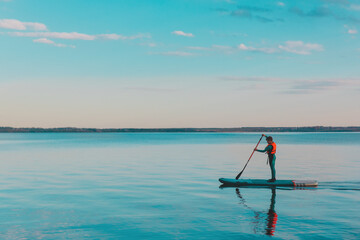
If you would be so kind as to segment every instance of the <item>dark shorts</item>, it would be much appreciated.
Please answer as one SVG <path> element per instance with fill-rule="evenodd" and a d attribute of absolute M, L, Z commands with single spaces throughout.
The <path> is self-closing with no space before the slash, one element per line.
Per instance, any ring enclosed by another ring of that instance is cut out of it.
<path fill-rule="evenodd" d="M 274 154 L 268 154 L 269 162 L 270 165 L 274 164 L 273 163 L 274 158 Z"/>

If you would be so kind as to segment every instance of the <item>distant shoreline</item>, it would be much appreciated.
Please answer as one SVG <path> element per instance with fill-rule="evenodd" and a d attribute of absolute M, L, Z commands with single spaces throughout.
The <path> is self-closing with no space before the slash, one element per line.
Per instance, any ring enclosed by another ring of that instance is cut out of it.
<path fill-rule="evenodd" d="M 222 132 L 226 133 L 237 132 L 360 132 L 360 126 L 337 127 L 325 126 L 309 126 L 307 127 L 249 127 L 227 128 L 103 128 L 105 129 L 97 128 L 76 128 L 72 127 L 54 128 L 22 128 L 4 127 L 0 127 L 0 133 L 68 133 L 117 133 L 115 132 L 124 133 L 167 133 L 165 132 L 174 133 L 193 133 L 197 132 L 201 133 L 212 132 Z"/>

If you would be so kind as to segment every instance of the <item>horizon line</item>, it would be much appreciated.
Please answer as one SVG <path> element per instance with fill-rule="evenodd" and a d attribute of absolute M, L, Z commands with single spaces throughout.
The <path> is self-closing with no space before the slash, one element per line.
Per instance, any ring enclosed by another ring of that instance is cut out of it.
<path fill-rule="evenodd" d="M 203 128 L 195 127 L 187 127 L 159 128 L 103 128 L 71 127 L 56 127 L 52 128 L 32 127 L 0 127 L 0 133 L 13 133 L 40 132 L 105 132 L 360 132 L 360 126 L 300 126 L 296 127 L 207 127 Z"/>

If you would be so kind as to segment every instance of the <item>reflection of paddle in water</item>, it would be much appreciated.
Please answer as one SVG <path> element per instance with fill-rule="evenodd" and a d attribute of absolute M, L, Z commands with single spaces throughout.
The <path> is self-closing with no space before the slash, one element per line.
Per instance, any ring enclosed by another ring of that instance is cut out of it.
<path fill-rule="evenodd" d="M 263 219 L 265 223 L 266 221 L 265 233 L 266 235 L 273 236 L 275 232 L 276 223 L 277 223 L 278 216 L 275 211 L 275 210 L 276 188 L 271 188 L 272 193 L 269 210 L 266 214 L 266 218 L 264 217 L 265 213 L 260 211 L 257 211 L 248 206 L 245 201 L 240 192 L 239 188 L 236 188 L 236 193 L 237 195 L 240 199 L 242 204 L 248 209 L 254 212 L 255 214 L 255 221 L 253 222 L 255 225 L 254 231 L 257 232 L 256 230 L 257 230 L 259 224 Z"/>

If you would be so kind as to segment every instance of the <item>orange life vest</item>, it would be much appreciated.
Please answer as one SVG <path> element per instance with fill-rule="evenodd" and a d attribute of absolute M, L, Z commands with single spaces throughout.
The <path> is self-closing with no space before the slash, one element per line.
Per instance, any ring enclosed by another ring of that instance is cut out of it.
<path fill-rule="evenodd" d="M 268 144 L 268 146 L 272 146 L 272 148 L 271 152 L 269 151 L 266 153 L 271 154 L 275 154 L 276 152 L 276 145 L 274 142 L 270 144 Z"/>

